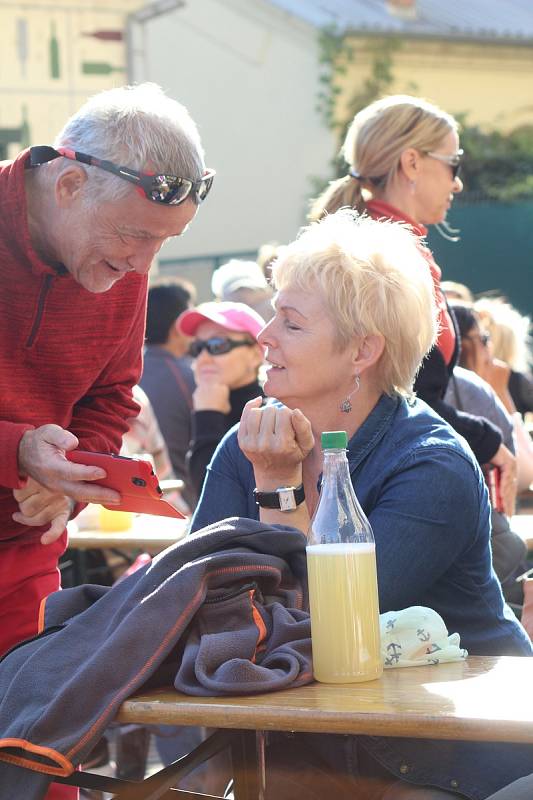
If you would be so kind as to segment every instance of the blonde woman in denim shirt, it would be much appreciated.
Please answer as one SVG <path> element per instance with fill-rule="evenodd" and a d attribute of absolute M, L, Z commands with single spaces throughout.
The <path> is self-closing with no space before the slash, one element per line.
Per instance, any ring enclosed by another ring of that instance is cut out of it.
<path fill-rule="evenodd" d="M 344 209 L 309 227 L 281 253 L 273 268 L 276 313 L 257 338 L 266 349 L 268 369 L 264 393 L 277 400 L 261 408 L 259 399 L 248 402 L 239 426 L 228 433 L 215 452 L 192 524 L 193 531 L 224 517 L 236 515 L 292 525 L 306 532 L 317 501 L 322 460 L 319 444 L 321 431 L 346 429 L 349 437 L 348 455 L 354 488 L 375 532 L 381 612 L 417 605 L 431 606 L 442 616 L 449 630 L 460 632 L 461 644 L 474 654 L 532 655 L 528 636 L 505 606 L 491 563 L 489 505 L 484 479 L 468 446 L 437 414 L 411 394 L 417 368 L 436 337 L 436 312 L 430 273 L 411 233 L 402 224 L 371 220 Z M 317 780 L 276 783 L 274 765 L 282 757 L 292 761 L 297 746 L 310 774 L 320 760 L 332 768 L 337 780 L 344 775 L 346 795 L 337 792 L 336 797 L 379 798 L 442 798 L 456 795 L 479 800 L 531 771 L 532 746 L 439 742 L 378 737 L 342 737 L 314 735 L 271 744 L 271 796 L 318 798 L 330 790 Z M 257 506 L 254 488 L 267 495 L 290 486 L 301 487 L 295 494 L 296 509 L 288 512 Z M 372 776 L 374 789 L 369 794 L 361 777 Z"/>

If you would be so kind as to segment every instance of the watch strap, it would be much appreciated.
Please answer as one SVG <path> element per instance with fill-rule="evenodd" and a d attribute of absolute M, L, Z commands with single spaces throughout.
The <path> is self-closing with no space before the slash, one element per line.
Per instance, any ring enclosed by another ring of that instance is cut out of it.
<path fill-rule="evenodd" d="M 305 494 L 303 484 L 297 486 L 281 487 L 271 492 L 264 492 L 254 489 L 254 495 L 256 503 L 260 507 L 284 511 L 291 511 L 296 509 L 305 499 Z"/>

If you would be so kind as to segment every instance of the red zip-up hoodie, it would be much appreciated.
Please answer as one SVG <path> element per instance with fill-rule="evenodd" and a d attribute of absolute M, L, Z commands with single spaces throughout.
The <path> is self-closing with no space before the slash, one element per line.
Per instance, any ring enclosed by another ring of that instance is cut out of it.
<path fill-rule="evenodd" d="M 32 246 L 28 227 L 23 168 L 29 152 L 24 150 L 13 162 L 0 162 L 0 548 L 5 540 L 37 538 L 49 527 L 27 527 L 13 521 L 10 516 L 18 509 L 11 490 L 21 486 L 17 462 L 18 446 L 24 431 L 54 422 L 79 437 L 81 450 L 118 452 L 128 419 L 138 414 L 138 405 L 132 400 L 132 387 L 138 380 L 141 372 L 146 303 L 147 277 L 131 272 L 105 293 L 93 294 L 78 284 L 69 273 L 61 274 L 40 259 Z"/>

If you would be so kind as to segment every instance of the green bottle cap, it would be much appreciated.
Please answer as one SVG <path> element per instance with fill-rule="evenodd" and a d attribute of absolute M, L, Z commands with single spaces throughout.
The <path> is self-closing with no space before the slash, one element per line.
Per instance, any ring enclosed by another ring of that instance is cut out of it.
<path fill-rule="evenodd" d="M 323 432 L 321 436 L 321 445 L 323 450 L 330 449 L 346 449 L 348 441 L 346 431 L 333 431 L 331 432 Z"/>

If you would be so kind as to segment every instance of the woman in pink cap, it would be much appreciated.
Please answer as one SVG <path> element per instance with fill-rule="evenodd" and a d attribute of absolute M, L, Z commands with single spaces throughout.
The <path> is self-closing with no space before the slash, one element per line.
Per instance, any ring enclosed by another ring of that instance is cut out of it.
<path fill-rule="evenodd" d="M 193 357 L 196 388 L 193 394 L 193 405 L 191 422 L 192 436 L 187 457 L 191 488 L 200 495 L 207 467 L 218 444 L 228 430 L 239 421 L 245 404 L 250 400 L 263 394 L 258 379 L 258 373 L 263 360 L 263 350 L 257 342 L 257 335 L 265 324 L 264 319 L 250 307 L 242 303 L 230 302 L 209 302 L 187 310 L 181 314 L 176 323 L 183 334 L 194 337 L 188 352 Z"/>

